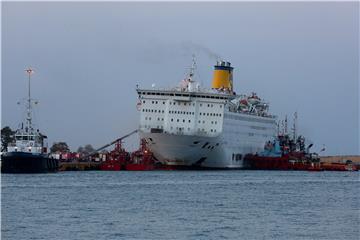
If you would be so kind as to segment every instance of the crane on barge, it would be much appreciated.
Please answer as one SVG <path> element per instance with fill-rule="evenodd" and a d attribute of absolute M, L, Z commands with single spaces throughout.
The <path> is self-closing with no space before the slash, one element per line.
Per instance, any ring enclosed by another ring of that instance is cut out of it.
<path fill-rule="evenodd" d="M 104 149 L 105 149 L 110 146 L 112 145 L 121 143 L 122 140 L 138 132 L 138 129 L 135 130 L 121 137 L 116 139 L 109 143 L 101 147 L 96 149 L 90 153 L 87 154 L 81 157 L 80 159 L 88 159 L 86 158 L 90 157 Z"/>

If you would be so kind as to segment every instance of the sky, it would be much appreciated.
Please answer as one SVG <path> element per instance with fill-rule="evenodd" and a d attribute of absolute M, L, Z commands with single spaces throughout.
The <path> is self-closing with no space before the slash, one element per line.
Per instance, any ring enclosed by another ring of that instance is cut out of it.
<path fill-rule="evenodd" d="M 50 147 L 53 142 L 64 141 L 75 151 L 79 146 L 87 144 L 99 147 L 137 128 L 139 123 L 139 113 L 136 108 L 137 99 L 136 84 L 143 88 L 150 88 L 153 83 L 160 87 L 174 87 L 184 77 L 191 63 L 191 55 L 195 53 L 197 62 L 197 77 L 204 87 L 210 87 L 216 56 L 231 62 L 234 67 L 234 88 L 237 93 L 248 93 L 255 92 L 270 103 L 270 111 L 280 118 L 298 112 L 299 132 L 314 144 L 313 150 L 318 151 L 325 145 L 323 155 L 360 154 L 359 133 L 359 2 L 204 2 L 200 3 L 176 2 L 2 2 L 1 91 L 1 125 L 16 129 L 24 116 L 24 109 L 16 103 L 27 95 L 27 84 L 24 69 L 31 65 L 35 71 L 32 80 L 32 94 L 39 102 L 35 111 L 35 121 L 42 132 L 48 135 Z M 138 138 L 134 136 L 125 141 L 125 146 L 130 149 L 138 147 Z"/>

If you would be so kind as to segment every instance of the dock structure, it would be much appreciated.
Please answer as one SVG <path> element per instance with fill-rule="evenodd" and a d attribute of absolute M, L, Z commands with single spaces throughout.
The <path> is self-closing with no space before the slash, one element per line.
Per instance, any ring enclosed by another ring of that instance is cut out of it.
<path fill-rule="evenodd" d="M 340 155 L 336 156 L 320 156 L 320 162 L 329 163 L 345 163 L 350 160 L 351 161 L 355 164 L 360 164 L 360 155 Z"/>
<path fill-rule="evenodd" d="M 72 162 L 60 162 L 59 165 L 59 171 L 83 171 L 96 170 L 100 170 L 100 162 L 82 162 L 74 161 Z"/>

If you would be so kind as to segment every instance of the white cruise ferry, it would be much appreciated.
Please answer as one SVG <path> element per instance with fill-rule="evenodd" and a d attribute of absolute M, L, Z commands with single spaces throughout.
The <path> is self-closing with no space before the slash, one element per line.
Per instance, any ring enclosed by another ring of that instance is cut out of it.
<path fill-rule="evenodd" d="M 211 90 L 202 89 L 194 79 L 195 60 L 187 77 L 175 89 L 143 89 L 136 87 L 139 98 L 138 108 L 140 112 L 140 123 L 139 130 L 141 138 L 145 139 L 149 148 L 153 153 L 157 160 L 166 165 L 171 165 L 175 167 L 226 168 L 242 168 L 245 154 L 261 152 L 265 143 L 275 135 L 277 127 L 276 118 L 268 113 L 269 105 L 261 99 L 254 93 L 248 96 L 244 95 L 236 95 L 233 90 L 233 68 L 229 62 L 218 61 L 215 67 Z"/>

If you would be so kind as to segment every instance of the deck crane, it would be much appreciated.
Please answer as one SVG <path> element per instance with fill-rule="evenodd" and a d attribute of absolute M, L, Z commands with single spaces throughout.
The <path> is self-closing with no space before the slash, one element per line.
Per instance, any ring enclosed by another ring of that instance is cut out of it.
<path fill-rule="evenodd" d="M 81 157 L 81 159 L 85 159 L 91 156 L 108 147 L 128 137 L 138 132 L 138 129 L 137 129 L 133 131 L 119 138 L 118 138 L 111 142 L 95 150 L 90 153 L 86 154 L 85 156 Z"/>

